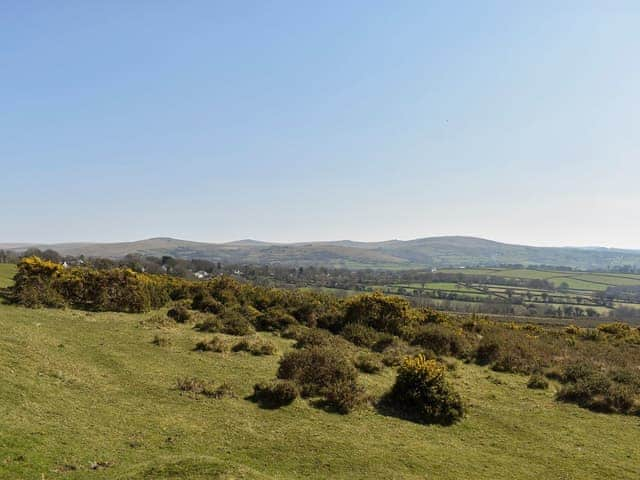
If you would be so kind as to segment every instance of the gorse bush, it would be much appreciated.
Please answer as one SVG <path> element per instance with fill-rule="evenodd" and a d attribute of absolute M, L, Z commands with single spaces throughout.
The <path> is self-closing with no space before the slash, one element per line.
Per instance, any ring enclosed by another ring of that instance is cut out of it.
<path fill-rule="evenodd" d="M 18 264 L 18 270 L 12 290 L 15 301 L 29 307 L 37 307 L 41 306 L 56 307 L 68 306 L 90 310 L 105 311 L 142 312 L 161 307 L 170 300 L 170 291 L 181 281 L 174 278 L 141 274 L 128 269 L 96 270 L 84 268 L 64 268 L 60 265 L 34 257 L 27 257 Z"/>
<path fill-rule="evenodd" d="M 325 388 L 324 393 L 325 404 L 333 410 L 341 414 L 347 414 L 364 404 L 366 400 L 364 388 L 356 382 L 350 381 L 341 381 L 332 384 Z"/>
<path fill-rule="evenodd" d="M 437 355 L 446 355 L 461 356 L 469 349 L 469 345 L 461 330 L 457 331 L 450 327 L 440 324 L 428 324 L 417 330 L 413 339 L 412 344 L 417 345 L 432 351 Z"/>
<path fill-rule="evenodd" d="M 613 323 L 604 323 L 597 326 L 597 330 L 603 333 L 615 336 L 622 337 L 626 336 L 632 333 L 633 330 L 631 326 L 627 324 L 619 322 L 615 322 Z"/>
<path fill-rule="evenodd" d="M 168 310 L 167 315 L 170 318 L 179 323 L 185 323 L 190 320 L 191 316 L 187 308 L 181 305 L 178 305 Z"/>
<path fill-rule="evenodd" d="M 257 356 L 266 355 L 274 355 L 277 351 L 276 346 L 271 342 L 265 339 L 258 337 L 247 337 L 242 339 L 232 347 L 232 351 L 236 352 L 245 351 Z"/>
<path fill-rule="evenodd" d="M 256 329 L 266 331 L 278 331 L 283 330 L 290 326 L 298 323 L 295 317 L 289 313 L 282 307 L 269 307 L 265 312 L 258 315 L 255 321 Z"/>
<path fill-rule="evenodd" d="M 464 406 L 460 396 L 447 381 L 445 377 L 446 368 L 436 360 L 428 359 L 421 355 L 405 358 L 398 371 L 396 382 L 383 401 L 388 405 L 419 421 L 430 423 L 450 424 L 461 418 L 464 414 Z"/>
<path fill-rule="evenodd" d="M 199 292 L 195 293 L 192 303 L 192 308 L 203 312 L 217 314 L 221 313 L 224 309 L 223 304 L 219 301 L 215 299 L 210 295 L 205 292 Z"/>
<path fill-rule="evenodd" d="M 322 396 L 329 386 L 343 382 L 350 382 L 355 383 L 357 379 L 357 373 L 354 366 L 341 352 L 332 348 L 314 346 L 308 348 L 287 352 L 281 360 L 277 374 L 278 378 L 292 380 L 299 385 L 303 396 Z"/>
<path fill-rule="evenodd" d="M 216 387 L 212 382 L 195 377 L 181 377 L 176 380 L 177 389 L 195 395 L 202 395 L 218 399 L 227 397 L 231 398 L 235 398 L 236 396 L 232 387 L 228 384 L 224 383 Z"/>
<path fill-rule="evenodd" d="M 620 371 L 611 372 L 608 376 L 605 372 L 591 364 L 581 363 L 575 363 L 566 367 L 562 379 L 566 383 L 557 394 L 558 400 L 574 403 L 592 410 L 604 412 L 629 413 L 637 411 L 636 402 L 637 396 L 640 392 L 640 386 L 635 383 L 634 372 Z"/>
<path fill-rule="evenodd" d="M 547 363 L 547 348 L 539 341 L 522 332 L 515 332 L 511 333 L 494 329 L 486 334 L 479 343 L 474 354 L 476 362 L 481 365 L 490 365 L 495 371 L 529 374 L 537 370 L 541 370 Z"/>
<path fill-rule="evenodd" d="M 306 397 L 318 396 L 324 398 L 324 404 L 331 409 L 340 413 L 347 413 L 363 403 L 364 397 L 364 391 L 357 381 L 357 372 L 351 362 L 339 351 L 332 348 L 317 346 L 288 352 L 281 360 L 277 374 L 278 378 L 293 381 L 300 389 L 302 395 Z"/>
<path fill-rule="evenodd" d="M 269 408 L 277 408 L 291 404 L 299 395 L 298 387 L 294 382 L 287 380 L 276 380 L 268 383 L 259 383 L 254 386 L 254 391 L 253 398 L 262 406 Z"/>
<path fill-rule="evenodd" d="M 208 351 L 221 353 L 225 352 L 229 350 L 229 346 L 223 339 L 218 336 L 215 336 L 208 340 L 198 342 L 195 347 L 195 350 L 200 351 Z"/>
<path fill-rule="evenodd" d="M 380 372 L 384 366 L 381 359 L 379 354 L 367 353 L 363 353 L 358 355 L 354 361 L 354 364 L 361 372 L 371 374 Z"/>
<path fill-rule="evenodd" d="M 359 323 L 349 323 L 341 330 L 340 335 L 352 343 L 358 346 L 370 348 L 380 339 L 380 333 L 373 328 Z"/>
<path fill-rule="evenodd" d="M 218 316 L 214 315 L 207 315 L 205 319 L 197 323 L 195 327 L 198 331 L 205 332 L 218 333 L 224 331 L 224 324 L 222 320 Z"/>
<path fill-rule="evenodd" d="M 253 324 L 239 311 L 234 309 L 232 310 L 227 310 L 219 317 L 222 322 L 222 333 L 237 336 L 243 336 L 248 335 L 254 332 Z"/>
<path fill-rule="evenodd" d="M 334 338 L 330 333 L 325 330 L 319 329 L 307 329 L 297 333 L 295 339 L 297 340 L 294 348 L 301 348 L 317 346 L 329 346 L 334 342 Z"/>
<path fill-rule="evenodd" d="M 379 332 L 384 332 L 396 335 L 401 335 L 427 320 L 427 315 L 411 307 L 410 303 L 404 298 L 384 295 L 377 292 L 372 294 L 360 295 L 347 299 L 345 307 L 344 324 L 354 323 L 368 326 Z"/>

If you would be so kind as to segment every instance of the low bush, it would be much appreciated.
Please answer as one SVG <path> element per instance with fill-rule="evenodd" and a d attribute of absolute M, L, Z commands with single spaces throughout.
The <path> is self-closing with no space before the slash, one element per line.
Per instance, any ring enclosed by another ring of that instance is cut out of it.
<path fill-rule="evenodd" d="M 176 380 L 177 388 L 182 391 L 187 392 L 198 394 L 202 393 L 208 388 L 212 388 L 210 382 L 194 377 L 181 377 Z"/>
<path fill-rule="evenodd" d="M 358 323 L 349 323 L 341 330 L 340 335 L 357 346 L 370 348 L 379 340 L 380 335 L 374 328 Z"/>
<path fill-rule="evenodd" d="M 419 349 L 416 347 L 409 346 L 405 341 L 401 340 L 396 338 L 396 340 L 391 345 L 386 347 L 382 352 L 382 361 L 384 365 L 391 367 L 398 366 L 401 364 L 405 357 L 414 355 L 418 353 Z M 435 354 L 432 352 L 428 352 L 422 349 L 421 353 L 429 358 L 434 358 Z"/>
<path fill-rule="evenodd" d="M 194 297 L 192 303 L 192 309 L 197 310 L 204 312 L 210 313 L 217 314 L 221 313 L 224 309 L 224 305 L 219 301 L 215 299 L 210 295 L 202 292 L 198 292 Z"/>
<path fill-rule="evenodd" d="M 254 332 L 252 324 L 241 312 L 234 310 L 226 310 L 220 317 L 223 326 L 221 332 L 227 334 L 237 336 L 243 336 L 248 335 Z"/>
<path fill-rule="evenodd" d="M 541 343 L 534 344 L 534 339 L 523 333 L 515 331 L 511 332 L 493 330 L 483 337 L 476 349 L 474 355 L 476 363 L 483 365 L 489 365 L 496 371 L 528 374 L 541 369 L 545 366 L 543 347 Z"/>
<path fill-rule="evenodd" d="M 636 369 L 635 370 L 627 369 L 618 369 L 611 372 L 611 379 L 617 383 L 627 385 L 631 388 L 638 393 L 640 393 L 640 370 Z"/>
<path fill-rule="evenodd" d="M 566 383 L 557 394 L 558 400 L 577 404 L 582 407 L 601 412 L 628 413 L 635 411 L 635 405 L 637 390 L 631 385 L 617 382 L 598 369 L 588 364 L 575 364 L 567 367 L 562 378 Z M 613 378 L 622 378 L 614 374 Z M 623 380 L 628 378 L 623 376 Z"/>
<path fill-rule="evenodd" d="M 364 388 L 355 382 L 351 381 L 342 381 L 329 385 L 324 391 L 324 396 L 326 405 L 336 412 L 343 414 L 349 413 L 365 403 L 366 398 Z"/>
<path fill-rule="evenodd" d="M 200 351 L 209 351 L 214 352 L 221 353 L 225 352 L 229 350 L 228 344 L 224 340 L 218 336 L 215 336 L 210 339 L 206 341 L 201 341 L 196 344 L 195 350 Z"/>
<path fill-rule="evenodd" d="M 205 319 L 196 324 L 196 329 L 202 332 L 219 333 L 224 330 L 224 324 L 222 320 L 218 316 L 212 315 L 207 315 Z"/>
<path fill-rule="evenodd" d="M 302 337 L 302 335 L 308 330 L 307 327 L 299 325 L 291 325 L 280 332 L 281 337 L 283 338 L 297 340 Z"/>
<path fill-rule="evenodd" d="M 430 423 L 450 424 L 462 418 L 465 410 L 461 397 L 448 382 L 445 377 L 445 367 L 435 360 L 426 359 L 422 354 L 412 358 L 408 357 L 404 359 L 398 371 L 396 381 L 391 390 L 384 398 L 384 403 L 419 421 Z"/>
<path fill-rule="evenodd" d="M 294 381 L 300 388 L 303 396 L 324 396 L 328 388 L 335 385 L 345 383 L 356 383 L 357 377 L 357 372 L 354 366 L 342 353 L 335 349 L 326 347 L 314 346 L 308 348 L 287 352 L 281 359 L 277 374 L 278 378 Z"/>
<path fill-rule="evenodd" d="M 203 395 L 218 399 L 226 397 L 235 398 L 236 396 L 231 386 L 225 383 L 221 384 L 217 388 L 212 382 L 194 377 L 182 377 L 177 379 L 176 383 L 179 390 L 197 395 Z"/>
<path fill-rule="evenodd" d="M 464 336 L 450 328 L 442 324 L 427 324 L 419 329 L 416 333 L 412 341 L 412 345 L 418 345 L 432 351 L 437 355 L 445 355 L 462 356 L 469 348 Z"/>
<path fill-rule="evenodd" d="M 625 336 L 631 333 L 632 329 L 630 325 L 624 323 L 618 322 L 614 322 L 612 323 L 603 323 L 597 326 L 597 330 L 600 332 L 611 335 L 621 337 Z"/>
<path fill-rule="evenodd" d="M 254 386 L 254 391 L 253 398 L 261 405 L 268 408 L 277 408 L 291 404 L 297 397 L 299 393 L 297 385 L 293 381 L 285 380 L 277 380 L 267 383 L 259 383 Z"/>
<path fill-rule="evenodd" d="M 227 398 L 237 398 L 234 390 L 232 386 L 226 383 L 222 383 L 222 384 L 215 388 L 211 389 L 206 389 L 203 393 L 207 396 L 218 399 Z"/>
<path fill-rule="evenodd" d="M 255 320 L 255 325 L 257 330 L 270 331 L 279 331 L 285 329 L 290 326 L 297 324 L 297 320 L 282 307 L 271 307 L 257 316 Z"/>
<path fill-rule="evenodd" d="M 371 327 L 377 331 L 389 333 L 400 336 L 426 320 L 427 311 L 423 312 L 411 307 L 409 301 L 401 297 L 385 295 L 379 292 L 360 295 L 347 299 L 345 303 L 344 324 L 353 323 L 362 324 Z"/>
<path fill-rule="evenodd" d="M 546 378 L 542 375 L 538 373 L 532 374 L 527 383 L 527 387 L 530 389 L 541 389 L 543 390 L 548 388 L 549 384 Z"/>
<path fill-rule="evenodd" d="M 378 335 L 378 339 L 371 347 L 372 350 L 380 353 L 384 351 L 397 345 L 402 342 L 398 337 L 391 334 L 383 333 Z"/>
<path fill-rule="evenodd" d="M 242 339 L 232 347 L 232 351 L 236 352 L 245 351 L 257 356 L 264 355 L 274 355 L 277 350 L 275 345 L 271 342 L 265 339 L 258 337 L 248 337 Z"/>
<path fill-rule="evenodd" d="M 309 347 L 325 347 L 329 346 L 333 343 L 335 338 L 332 334 L 325 330 L 319 329 L 306 329 L 298 334 L 296 339 L 297 341 L 294 347 L 299 349 Z"/>
<path fill-rule="evenodd" d="M 166 315 L 178 323 L 185 323 L 189 321 L 191 317 L 190 313 L 187 308 L 181 305 L 177 305 L 169 310 Z"/>
<path fill-rule="evenodd" d="M 380 356 L 375 354 L 369 353 L 364 353 L 358 355 L 354 361 L 355 366 L 361 371 L 365 373 L 371 374 L 380 372 L 384 367 L 382 362 Z"/>

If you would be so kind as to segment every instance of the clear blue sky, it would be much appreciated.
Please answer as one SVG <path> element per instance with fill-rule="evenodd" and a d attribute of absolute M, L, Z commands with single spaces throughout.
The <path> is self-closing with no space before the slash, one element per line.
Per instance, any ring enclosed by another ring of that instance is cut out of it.
<path fill-rule="evenodd" d="M 289 1 L 231 2 L 201 1 L 5 1 L 0 4 L 0 205 L 0 242 L 120 241 L 164 235 L 213 242 L 251 237 L 274 241 L 346 239 L 369 240 L 462 234 L 536 245 L 598 245 L 640 248 L 640 2 L 565 2 Z"/>

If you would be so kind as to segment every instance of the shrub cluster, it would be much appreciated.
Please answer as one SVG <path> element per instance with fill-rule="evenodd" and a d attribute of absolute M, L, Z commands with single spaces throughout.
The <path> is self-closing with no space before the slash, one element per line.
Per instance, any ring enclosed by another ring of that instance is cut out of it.
<path fill-rule="evenodd" d="M 422 355 L 414 357 L 407 357 L 400 366 L 395 384 L 384 400 L 387 404 L 409 416 L 423 422 L 430 423 L 450 424 L 461 418 L 464 414 L 465 409 L 460 396 L 447 381 L 445 377 L 446 368 L 435 360 L 427 359 Z"/>
<path fill-rule="evenodd" d="M 312 346 L 312 347 L 291 351 L 285 354 L 281 361 L 277 374 L 278 378 L 293 381 L 300 388 L 301 394 L 305 397 L 319 396 L 324 398 L 327 405 L 342 413 L 348 413 L 363 401 L 363 391 L 357 383 L 357 372 L 352 363 L 337 349 L 324 346 Z"/>
<path fill-rule="evenodd" d="M 548 364 L 546 356 L 548 348 L 538 340 L 522 332 L 495 329 L 488 331 L 479 343 L 475 351 L 474 356 L 477 363 L 483 365 L 491 365 L 491 368 L 497 371 L 528 374 L 541 369 Z"/>
<path fill-rule="evenodd" d="M 203 321 L 197 324 L 196 327 L 200 332 L 224 333 L 229 335 L 240 336 L 248 335 L 254 332 L 253 326 L 249 320 L 240 312 L 234 309 L 226 310 L 220 315 L 211 315 Z"/>
<path fill-rule="evenodd" d="M 617 413 L 631 413 L 637 411 L 636 398 L 640 391 L 638 385 L 635 381 L 633 372 L 625 373 L 615 372 L 610 375 L 590 364 L 580 363 L 567 366 L 563 375 L 563 380 L 565 384 L 559 392 L 557 396 L 559 400 L 574 403 L 589 409 L 602 412 Z"/>

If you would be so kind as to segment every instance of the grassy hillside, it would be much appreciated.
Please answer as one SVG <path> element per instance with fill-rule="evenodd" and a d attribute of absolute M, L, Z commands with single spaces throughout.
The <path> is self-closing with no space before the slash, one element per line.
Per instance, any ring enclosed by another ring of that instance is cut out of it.
<path fill-rule="evenodd" d="M 478 366 L 460 364 L 453 380 L 469 404 L 469 416 L 452 427 L 420 425 L 366 410 L 343 416 L 327 412 L 298 399 L 290 407 L 268 411 L 245 399 L 255 382 L 274 377 L 278 357 L 255 357 L 245 353 L 203 353 L 192 351 L 196 341 L 205 337 L 186 324 L 161 328 L 143 321 L 151 315 L 97 314 L 68 310 L 32 310 L 4 305 L 0 307 L 0 367 L 4 385 L 0 392 L 0 478 L 107 478 L 111 479 L 310 478 L 532 478 L 637 478 L 640 461 L 635 453 L 639 422 L 634 417 L 598 414 L 553 400 L 553 391 L 541 392 L 525 388 L 527 377 L 493 372 Z M 188 375 L 231 384 L 239 396 L 235 399 L 193 398 L 174 389 L 177 377 Z M 389 368 L 381 375 L 363 376 L 370 390 L 379 394 L 391 385 L 395 373 Z M 152 338 L 160 332 L 172 341 L 168 347 L 153 346 Z M 269 335 L 282 352 L 290 347 L 290 341 Z M 104 462 L 109 467 L 90 470 L 91 462 Z"/>
<path fill-rule="evenodd" d="M 16 266 L 13 264 L 8 264 L 0 263 L 0 288 L 4 288 L 11 285 L 13 282 L 12 278 L 16 272 Z"/>
<path fill-rule="evenodd" d="M 334 267 L 359 268 L 404 269 L 408 268 L 482 265 L 486 266 L 510 264 L 568 266 L 583 269 L 604 269 L 608 267 L 623 265 L 640 266 L 640 251 L 606 249 L 546 248 L 512 245 L 471 237 L 433 237 L 407 241 L 365 242 L 338 241 L 334 242 L 311 242 L 291 244 L 275 244 L 247 240 L 222 244 L 214 244 L 165 238 L 157 238 L 133 242 L 113 243 L 43 245 L 39 248 L 51 248 L 63 254 L 100 257 L 119 258 L 132 253 L 159 256 L 166 255 L 189 259 L 195 258 L 234 263 L 306 265 L 321 265 Z M 24 246 L 13 249 L 24 250 Z"/>

